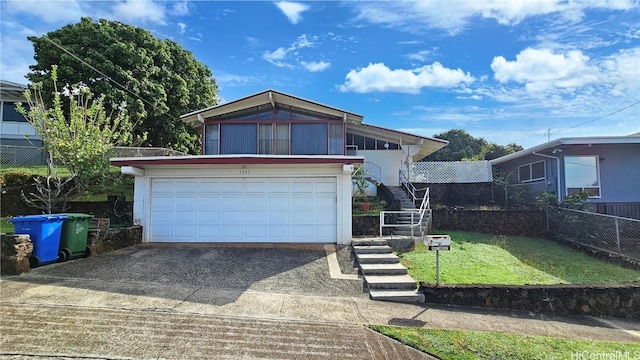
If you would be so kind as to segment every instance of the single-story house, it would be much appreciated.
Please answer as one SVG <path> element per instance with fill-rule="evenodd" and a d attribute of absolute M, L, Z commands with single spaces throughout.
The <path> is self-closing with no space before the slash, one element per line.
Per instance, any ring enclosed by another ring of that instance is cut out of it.
<path fill-rule="evenodd" d="M 16 83 L 4 80 L 0 80 L 0 143 L 2 146 L 2 163 L 12 165 L 31 165 L 44 163 L 44 154 L 40 148 L 42 145 L 42 141 L 36 133 L 34 128 L 30 125 L 25 117 L 16 110 L 16 103 L 23 103 L 24 108 L 28 108 L 24 94 L 27 89 L 26 85 Z"/>
<path fill-rule="evenodd" d="M 588 203 L 592 205 L 594 211 L 618 216 L 637 217 L 640 213 L 640 133 L 626 136 L 571 137 L 558 139 L 492 160 L 492 166 L 500 173 L 508 177 L 511 184 L 528 184 L 529 193 L 537 195 L 544 191 L 556 194 L 560 201 L 566 196 L 585 190 L 589 193 Z"/>
<path fill-rule="evenodd" d="M 398 186 L 398 171 L 409 164 L 445 146 L 448 142 L 374 126 L 361 124 L 364 116 L 272 90 L 267 90 L 238 100 L 185 114 L 180 119 L 201 131 L 203 147 L 201 155 L 162 157 L 112 158 L 111 164 L 122 167 L 123 173 L 135 176 L 134 203 L 134 222 L 143 226 L 143 242 L 276 242 L 349 244 L 351 240 L 351 221 L 352 171 L 366 162 L 375 162 L 380 169 L 380 182 L 393 186 Z"/>

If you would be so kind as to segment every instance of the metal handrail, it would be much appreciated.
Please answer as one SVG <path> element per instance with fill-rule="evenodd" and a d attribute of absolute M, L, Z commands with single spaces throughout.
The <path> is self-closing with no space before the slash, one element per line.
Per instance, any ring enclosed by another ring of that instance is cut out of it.
<path fill-rule="evenodd" d="M 429 189 L 428 187 L 417 189 L 409 180 L 402 170 L 399 170 L 399 176 L 400 182 L 405 188 L 411 197 L 414 204 L 415 206 L 415 203 L 418 199 L 417 195 L 419 191 L 424 191 Z"/>
<path fill-rule="evenodd" d="M 364 174 L 366 174 L 372 179 L 379 183 L 383 182 L 381 180 L 381 167 L 374 163 L 373 162 L 365 161 L 362 166 L 364 169 Z"/>
<path fill-rule="evenodd" d="M 379 230 L 381 239 L 383 235 L 383 228 L 388 227 L 409 227 L 411 230 L 411 238 L 415 237 L 414 229 L 418 228 L 421 236 L 424 236 L 424 230 L 429 228 L 431 219 L 432 211 L 430 208 L 429 188 L 425 188 L 425 190 L 420 207 L 417 209 L 408 209 L 396 211 L 380 211 L 380 225 Z M 396 224 L 398 223 L 388 224 L 385 221 L 385 214 L 409 214 L 411 218 L 411 224 Z M 426 222 L 424 220 L 424 214 L 428 214 Z M 415 221 L 415 215 L 418 215 L 417 224 Z"/>

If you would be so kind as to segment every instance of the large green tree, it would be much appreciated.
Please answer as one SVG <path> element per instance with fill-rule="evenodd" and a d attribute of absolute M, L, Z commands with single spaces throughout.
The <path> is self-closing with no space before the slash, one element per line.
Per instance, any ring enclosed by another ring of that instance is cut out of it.
<path fill-rule="evenodd" d="M 44 100 L 50 105 L 53 101 L 53 85 L 50 74 L 53 65 L 58 65 L 58 82 L 62 84 L 84 83 L 89 86 L 96 96 L 104 96 L 106 102 L 115 105 L 125 101 L 135 125 L 135 135 L 147 134 L 145 145 L 171 148 L 191 153 L 198 153 L 202 144 L 197 131 L 180 121 L 179 116 L 185 113 L 217 104 L 217 86 L 208 67 L 195 59 L 192 54 L 173 41 L 157 39 L 147 30 L 117 22 L 105 20 L 94 21 L 90 18 L 82 18 L 79 23 L 68 25 L 40 37 L 28 37 L 34 46 L 36 64 L 32 66 L 27 78 L 34 83 L 42 83 Z M 90 65 L 83 64 L 78 58 Z"/>
<path fill-rule="evenodd" d="M 491 160 L 523 149 L 522 147 L 514 143 L 503 146 L 488 142 L 482 138 L 476 138 L 465 131 L 460 129 L 454 129 L 433 136 L 440 139 L 448 140 L 449 144 L 444 148 L 424 158 L 423 161 L 466 161 Z"/>

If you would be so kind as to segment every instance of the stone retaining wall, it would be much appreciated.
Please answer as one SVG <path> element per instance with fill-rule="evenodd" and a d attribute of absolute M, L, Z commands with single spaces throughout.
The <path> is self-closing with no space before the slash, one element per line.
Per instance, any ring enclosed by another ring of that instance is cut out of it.
<path fill-rule="evenodd" d="M 590 285 L 546 285 L 508 286 L 486 285 L 443 285 L 437 286 L 420 283 L 420 289 L 425 295 L 427 303 L 509 309 L 551 313 L 563 315 L 576 315 L 607 316 L 634 319 L 640 318 L 640 284 Z"/>
<path fill-rule="evenodd" d="M 90 249 L 90 252 L 92 256 L 139 244 L 142 242 L 142 226 L 131 226 L 133 227 L 121 228 L 115 228 L 99 230 L 97 229 L 90 229 L 88 233 L 87 245 Z"/>
<path fill-rule="evenodd" d="M 506 235 L 519 235 L 533 237 L 541 237 L 544 235 L 546 218 L 543 211 L 531 210 L 468 210 L 457 208 L 449 209 L 434 209 L 432 227 L 439 230 L 455 230 L 484 233 Z"/>
<path fill-rule="evenodd" d="M 487 205 L 493 203 L 493 183 L 412 183 L 418 189 L 429 187 L 429 191 L 430 201 L 433 206 L 476 205 Z M 420 198 L 425 194 L 419 193 Z"/>
<path fill-rule="evenodd" d="M 0 251 L 0 273 L 4 275 L 15 275 L 30 271 L 29 257 L 32 255 L 33 247 L 29 235 L 17 234 L 1 234 Z"/>
<path fill-rule="evenodd" d="M 15 275 L 26 272 L 30 270 L 29 258 L 33 250 L 33 245 L 30 239 L 29 235 L 15 234 L 2 234 L 0 248 L 0 264 L 2 275 Z M 87 245 L 90 250 L 90 255 L 93 256 L 142 243 L 142 226 L 133 226 L 124 228 L 114 228 L 101 230 L 95 229 L 89 229 L 88 234 Z"/>

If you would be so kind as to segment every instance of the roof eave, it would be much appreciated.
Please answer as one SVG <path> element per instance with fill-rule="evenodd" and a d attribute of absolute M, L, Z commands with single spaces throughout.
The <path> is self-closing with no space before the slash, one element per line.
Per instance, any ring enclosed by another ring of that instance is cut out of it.
<path fill-rule="evenodd" d="M 362 123 L 363 116 L 352 112 L 336 108 L 270 89 L 227 103 L 206 108 L 182 115 L 180 119 L 193 127 L 201 125 L 204 119 L 213 116 L 217 116 L 255 106 L 270 104 L 273 106 L 277 103 L 300 107 L 306 109 L 341 117 L 347 122 L 352 123 Z"/>

